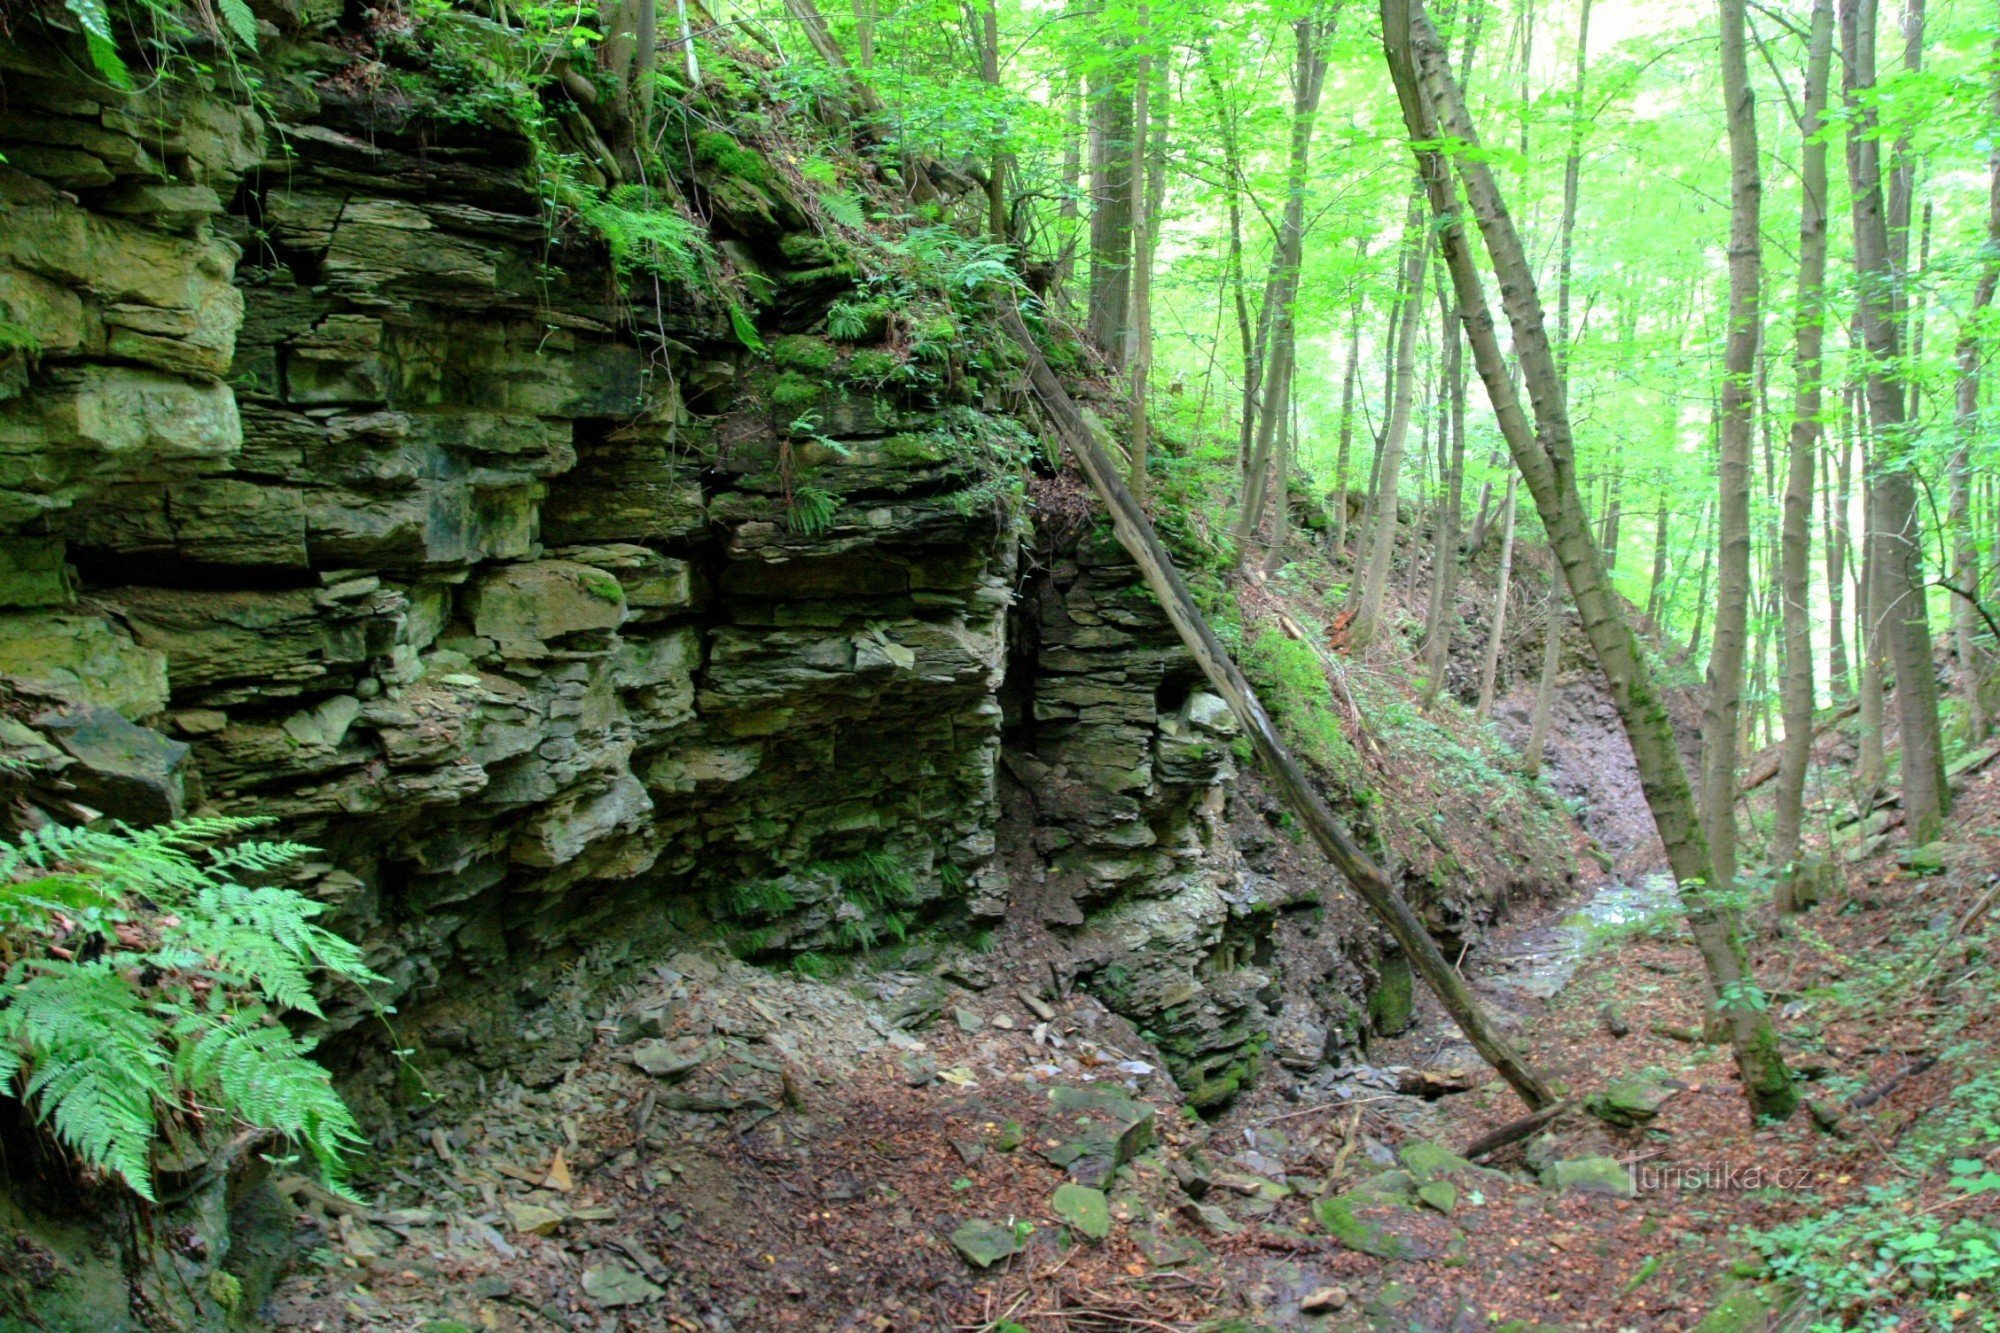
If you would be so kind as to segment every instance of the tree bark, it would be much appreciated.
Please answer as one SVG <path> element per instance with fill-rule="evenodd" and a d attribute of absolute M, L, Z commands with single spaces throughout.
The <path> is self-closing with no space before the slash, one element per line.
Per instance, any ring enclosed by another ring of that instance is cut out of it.
<path fill-rule="evenodd" d="M 1147 164 L 1151 85 L 1150 24 L 1148 7 L 1143 1 L 1137 6 L 1138 48 L 1133 96 L 1133 128 L 1129 162 L 1132 264 L 1127 360 L 1130 371 L 1128 435 L 1129 487 L 1141 507 L 1146 503 L 1148 488 L 1147 474 L 1150 437 L 1148 393 L 1152 358 L 1150 298 L 1152 257 L 1152 217 Z"/>
<path fill-rule="evenodd" d="M 1262 705 L 1205 620 L 1140 507 L 1122 485 L 1091 421 L 1078 409 L 1042 357 L 1018 313 L 1010 309 L 1003 315 L 1010 333 L 1027 355 L 1030 390 L 1111 512 L 1117 538 L 1139 566 L 1149 586 L 1207 679 L 1229 706 L 1262 763 L 1307 831 L 1396 941 L 1468 1039 L 1533 1111 L 1552 1105 L 1557 1100 L 1547 1084 L 1496 1030 L 1459 973 L 1445 960 L 1425 927 L 1385 874 L 1362 851 L 1283 744 Z"/>
<path fill-rule="evenodd" d="M 1551 352 L 1531 267 L 1421 0 L 1381 0 L 1385 50 L 1410 136 L 1420 146 L 1447 135 L 1463 147 L 1451 155 L 1496 272 L 1537 423 L 1531 430 L 1514 393 L 1441 151 L 1417 149 L 1474 357 L 1509 449 L 1542 518 L 1635 756 L 1643 788 L 1681 891 L 1690 929 L 1722 1007 L 1745 1092 L 1756 1114 L 1787 1117 L 1798 1101 L 1761 993 L 1756 989 L 1737 920 L 1726 904 L 1712 897 L 1713 869 L 1670 719 L 1652 681 L 1650 667 L 1608 584 L 1577 487 L 1572 440 L 1560 377 Z"/>
<path fill-rule="evenodd" d="M 1807 69 L 1802 108 L 1800 263 L 1795 328 L 1795 402 L 1789 440 L 1780 549 L 1784 647 L 1783 714 L 1784 739 L 1778 774 L 1771 863 L 1782 870 L 1798 859 L 1806 772 L 1810 757 L 1815 696 L 1810 619 L 1810 525 L 1820 426 L 1828 188 L 1827 149 L 1819 133 L 1827 104 L 1834 22 L 1832 0 L 1815 0 L 1811 16 Z"/>
<path fill-rule="evenodd" d="M 1467 388 L 1464 369 L 1462 326 L 1449 290 L 1448 276 L 1437 281 L 1441 321 L 1440 334 L 1446 399 L 1443 492 L 1437 511 L 1433 561 L 1433 580 L 1425 640 L 1426 680 L 1423 701 L 1426 709 L 1434 705 L 1448 677 L 1450 643 L 1457 624 L 1457 588 L 1467 410 Z"/>
<path fill-rule="evenodd" d="M 1006 192 L 1007 156 L 1003 149 L 996 147 L 991 159 L 987 183 L 989 235 L 994 242 L 1006 245 L 1010 240 Z M 1000 89 L 999 44 L 997 0 L 982 0 L 977 16 L 981 81 L 996 91 Z"/>
<path fill-rule="evenodd" d="M 1898 376 L 1903 335 L 1895 295 L 1898 278 L 1891 261 L 1890 219 L 1884 213 L 1877 118 L 1867 94 L 1874 87 L 1874 0 L 1841 0 L 1842 41 L 1847 60 L 1850 121 L 1848 150 L 1861 333 L 1868 356 L 1866 383 L 1873 437 L 1870 453 L 1875 531 L 1873 579 L 1882 601 L 1878 612 L 1895 678 L 1895 697 L 1901 744 L 1902 798 L 1906 834 L 1913 845 L 1932 841 L 1940 834 L 1951 803 L 1945 774 L 1916 485 L 1906 464 L 1913 445 L 1907 387 Z M 1920 58 L 1921 0 L 1911 0 L 1912 33 L 1906 44 L 1906 68 Z"/>
<path fill-rule="evenodd" d="M 1089 235 L 1091 267 L 1086 327 L 1092 340 L 1115 369 L 1122 368 L 1132 269 L 1131 154 L 1133 100 L 1122 60 L 1092 65 L 1090 136 L 1091 213 Z"/>
<path fill-rule="evenodd" d="M 1261 380 L 1260 349 L 1253 331 L 1245 272 L 1242 215 L 1243 176 L 1236 121 L 1209 46 L 1203 44 L 1203 68 L 1209 82 L 1215 108 L 1224 161 L 1226 206 L 1229 234 L 1226 266 L 1232 293 L 1243 367 L 1237 465 L 1240 471 L 1248 469 L 1257 425 L 1257 401 Z"/>
<path fill-rule="evenodd" d="M 1475 715 L 1482 722 L 1490 716 L 1496 691 L 1498 664 L 1503 647 L 1510 593 L 1517 518 L 1516 501 L 1516 478 L 1510 474 L 1503 506 L 1503 536 L 1492 625 L 1483 661 Z"/>
<path fill-rule="evenodd" d="M 1851 697 L 1854 691 L 1847 644 L 1845 566 L 1847 557 L 1850 492 L 1850 449 L 1846 439 L 1827 436 L 1822 491 L 1823 527 L 1827 535 L 1825 560 L 1830 614 L 1828 623 L 1830 692 L 1836 703 Z"/>
<path fill-rule="evenodd" d="M 1754 103 L 1748 79 L 1745 38 L 1745 0 L 1720 0 L 1722 73 L 1731 162 L 1731 219 L 1728 251 L 1729 309 L 1718 417 L 1718 527 L 1717 594 L 1702 730 L 1701 813 L 1717 884 L 1733 883 L 1736 870 L 1735 793 L 1748 622 L 1750 545 L 1749 472 L 1754 403 L 1752 383 L 1760 334 L 1761 239 L 1759 230 L 1761 193 Z"/>
<path fill-rule="evenodd" d="M 1555 678 L 1559 670 L 1562 632 L 1562 603 L 1559 580 L 1552 576 L 1547 602 L 1544 648 L 1531 719 L 1529 738 L 1523 754 L 1523 769 L 1531 779 L 1540 774 L 1552 713 Z"/>
<path fill-rule="evenodd" d="M 1333 32 L 1333 15 L 1330 11 L 1298 19 L 1293 23 L 1296 49 L 1293 112 L 1287 174 L 1287 197 L 1266 298 L 1265 313 L 1269 321 L 1271 353 L 1265 375 L 1267 387 L 1260 397 L 1256 438 L 1245 476 L 1241 509 L 1232 534 L 1239 568 L 1258 527 L 1270 488 L 1270 457 L 1279 413 L 1284 412 L 1284 401 L 1276 391 L 1281 381 L 1288 386 L 1293 363 L 1293 307 L 1301 258 L 1311 141 L 1327 68 L 1326 45 Z"/>
<path fill-rule="evenodd" d="M 1345 553 L 1348 525 L 1349 469 L 1354 432 L 1355 398 L 1359 367 L 1360 331 L 1364 302 L 1358 294 L 1354 301 L 1347 362 L 1343 383 L 1335 477 L 1334 551 L 1337 555 Z"/>
<path fill-rule="evenodd" d="M 1404 296 L 1394 331 L 1393 392 L 1380 446 L 1379 478 L 1373 502 L 1375 516 L 1364 566 L 1355 584 L 1349 642 L 1356 649 L 1365 648 L 1377 634 L 1399 525 L 1399 483 L 1411 417 L 1416 378 L 1415 347 L 1418 320 L 1424 305 L 1425 276 L 1428 268 L 1429 244 L 1421 194 L 1412 192 L 1405 218 Z"/>
<path fill-rule="evenodd" d="M 1983 628 L 1974 599 L 1982 596 L 1981 567 L 1973 509 L 1973 446 L 1980 434 L 1982 328 L 2000 283 L 2000 137 L 1989 153 L 1989 195 L 1985 254 L 1955 350 L 1957 381 L 1955 388 L 1957 447 L 1951 464 L 1949 529 L 1954 539 L 1952 582 L 1966 594 L 1953 596 L 1955 651 L 1966 697 L 1969 742 L 1982 743 L 1991 728 L 1986 699 L 1987 654 L 1978 641 Z M 1989 98 L 1989 137 L 2000 136 L 2000 63 L 1994 66 L 1995 87 Z M 2000 62 L 2000 37 L 1996 38 L 1995 60 Z"/>

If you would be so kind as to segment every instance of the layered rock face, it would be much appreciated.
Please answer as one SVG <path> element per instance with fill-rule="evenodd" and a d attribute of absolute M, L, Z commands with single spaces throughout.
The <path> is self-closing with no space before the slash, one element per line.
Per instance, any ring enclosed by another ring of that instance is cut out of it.
<path fill-rule="evenodd" d="M 1019 429 L 974 409 L 884 390 L 847 377 L 853 352 L 795 337 L 779 358 L 811 369 L 812 437 L 785 430 L 802 405 L 769 406 L 770 363 L 746 352 L 717 305 L 676 289 L 643 315 L 624 309 L 625 286 L 586 251 L 554 251 L 519 143 L 422 144 L 303 78 L 268 88 L 280 124 L 219 90 L 152 107 L 100 102 L 15 53 L 0 130 L 0 316 L 11 335 L 0 365 L 0 667 L 14 696 L 8 739 L 45 756 L 46 793 L 137 822 L 207 808 L 280 817 L 286 835 L 325 849 L 318 885 L 403 994 L 540 949 L 596 919 L 638 932 L 676 913 L 731 917 L 742 885 L 781 881 L 779 925 L 761 947 L 802 949 L 865 932 L 885 905 L 850 884 L 855 857 L 892 859 L 897 906 L 978 892 L 992 855 L 1005 617 L 1015 559 L 1014 512 L 983 483 Z M 782 198 L 764 186 L 769 225 L 730 238 L 779 285 L 807 237 L 784 231 Z M 55 713 L 92 720 L 90 746 L 56 730 Z"/>
<path fill-rule="evenodd" d="M 693 931 L 754 958 L 800 960 L 902 938 L 915 927 L 1027 920 L 1059 940 L 1066 973 L 1152 1037 L 1197 1106 L 1227 1101 L 1271 1040 L 1288 1066 L 1308 1070 L 1357 1034 L 1351 1000 L 1378 976 L 1379 943 L 1351 913 L 1310 928 L 1280 926 L 1332 896 L 1329 868 L 1278 844 L 1276 814 L 1231 798 L 1233 726 L 1108 532 L 1032 542 L 1018 486 L 1034 442 L 1010 412 L 1005 364 L 952 350 L 975 332 L 929 316 L 887 343 L 880 308 L 852 344 L 817 336 L 863 269 L 756 148 L 713 131 L 694 136 L 684 184 L 739 292 L 618 275 L 602 250 L 545 213 L 529 149 L 514 135 L 415 120 L 341 48 L 304 40 L 267 46 L 260 93 L 173 85 L 130 97 L 61 77 L 55 53 L 5 47 L 0 192 L 0 744 L 35 765 L 21 785 L 54 816 L 159 821 L 196 809 L 276 817 L 282 835 L 322 849 L 310 887 L 367 946 L 412 1043 L 547 1080 L 592 1039 L 585 1006 L 545 1003 L 564 968 L 646 961 L 649 937 Z M 1467 875 L 1413 815 L 1396 828 L 1397 867 L 1437 927 L 1471 938 L 1515 876 L 1548 871 L 1542 843 Z"/>

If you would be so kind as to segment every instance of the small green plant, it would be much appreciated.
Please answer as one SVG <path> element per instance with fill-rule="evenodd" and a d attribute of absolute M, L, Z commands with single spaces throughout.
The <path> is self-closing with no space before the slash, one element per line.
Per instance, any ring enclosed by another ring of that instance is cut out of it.
<path fill-rule="evenodd" d="M 794 894 L 779 880 L 758 880 L 737 885 L 730 891 L 729 904 L 733 915 L 744 917 L 756 916 L 776 917 L 792 910 L 795 905 Z"/>
<path fill-rule="evenodd" d="M 839 507 L 839 499 L 823 489 L 809 485 L 799 485 L 792 489 L 787 507 L 786 524 L 789 531 L 802 536 L 816 536 L 828 530 Z"/>
<path fill-rule="evenodd" d="M 199 1148 L 244 1126 L 268 1130 L 308 1150 L 329 1187 L 344 1193 L 346 1158 L 365 1141 L 324 1068 L 308 1058 L 314 1042 L 291 1032 L 281 1019 L 292 1011 L 323 1018 L 313 987 L 318 976 L 358 985 L 379 981 L 356 946 L 313 922 L 327 908 L 291 889 L 243 883 L 274 876 L 313 849 L 289 842 L 235 841 L 270 821 L 220 817 L 185 820 L 144 831 L 43 827 L 0 849 L 0 947 L 10 959 L 0 1009 L 0 1087 L 15 1092 L 88 1166 L 114 1174 L 145 1199 L 153 1200 L 152 1154 L 161 1142 Z"/>

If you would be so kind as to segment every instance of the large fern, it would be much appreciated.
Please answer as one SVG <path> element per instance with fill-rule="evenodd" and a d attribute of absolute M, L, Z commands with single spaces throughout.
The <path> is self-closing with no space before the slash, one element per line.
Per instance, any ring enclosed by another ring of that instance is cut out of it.
<path fill-rule="evenodd" d="M 242 883 L 281 871 L 311 849 L 289 842 L 235 841 L 268 821 L 206 817 L 140 830 L 45 827 L 0 847 L 0 950 L 12 959 L 0 997 L 0 1090 L 14 1091 L 89 1165 L 116 1174 L 141 1196 L 153 1199 L 151 1152 L 161 1138 L 225 1134 L 241 1125 L 268 1129 L 310 1152 L 330 1186 L 344 1190 L 344 1159 L 362 1137 L 324 1069 L 309 1058 L 312 1044 L 283 1025 L 285 1011 L 321 1015 L 314 982 L 321 975 L 358 984 L 378 980 L 355 945 L 315 923 L 326 907 L 290 889 Z"/>

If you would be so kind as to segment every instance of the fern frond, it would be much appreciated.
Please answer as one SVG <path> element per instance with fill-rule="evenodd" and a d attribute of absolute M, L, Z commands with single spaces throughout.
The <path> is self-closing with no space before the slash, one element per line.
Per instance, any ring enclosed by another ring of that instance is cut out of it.
<path fill-rule="evenodd" d="M 310 1059 L 311 1042 L 293 1035 L 261 1009 L 249 1008 L 233 1013 L 183 1049 L 179 1068 L 188 1087 L 213 1090 L 219 1103 L 246 1124 L 275 1131 L 310 1150 L 331 1183 L 343 1179 L 343 1155 L 366 1141 L 350 1111 L 329 1085 L 325 1069 Z"/>
<path fill-rule="evenodd" d="M 251 52 L 257 51 L 257 30 L 255 17 L 245 0 L 218 0 L 218 8 L 222 18 L 233 35 Z"/>
<path fill-rule="evenodd" d="M 141 1196 L 152 1200 L 149 1154 L 156 1131 L 156 1102 L 170 1096 L 166 1053 L 160 1044 L 160 1025 L 134 989 L 104 961 L 42 971 L 14 989 L 9 1005 L 0 1012 L 0 1042 L 9 1047 L 16 1066 L 32 1069 L 22 1097 L 89 1165 L 117 1173 Z"/>

